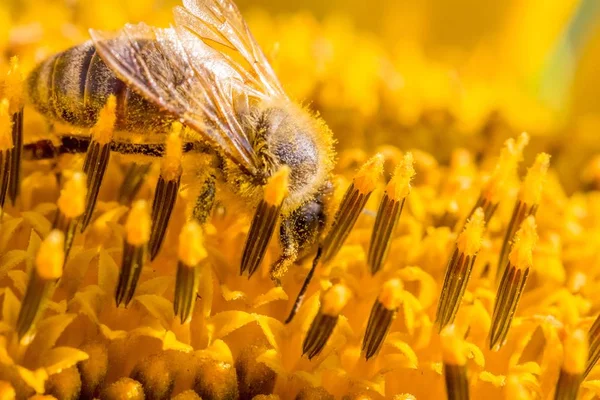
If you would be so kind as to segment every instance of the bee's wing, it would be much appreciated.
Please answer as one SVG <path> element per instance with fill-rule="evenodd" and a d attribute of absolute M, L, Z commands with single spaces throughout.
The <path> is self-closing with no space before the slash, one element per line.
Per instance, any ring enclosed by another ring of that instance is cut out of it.
<path fill-rule="evenodd" d="M 202 39 L 208 39 L 230 48 L 238 52 L 250 66 L 250 73 L 255 80 L 251 84 L 259 91 L 271 97 L 286 96 L 279 81 L 267 59 L 249 29 L 239 10 L 232 0 L 183 0 L 183 7 L 178 6 L 174 8 L 174 16 L 177 26 L 188 30 Z"/>

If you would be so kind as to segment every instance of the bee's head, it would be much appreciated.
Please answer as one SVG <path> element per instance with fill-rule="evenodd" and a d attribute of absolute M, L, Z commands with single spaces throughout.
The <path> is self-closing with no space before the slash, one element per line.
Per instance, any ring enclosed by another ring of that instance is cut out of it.
<path fill-rule="evenodd" d="M 267 176 L 271 175 L 281 166 L 286 165 L 290 168 L 289 187 L 289 195 L 284 203 L 282 212 L 285 214 L 295 209 L 313 197 L 326 180 L 333 164 L 333 158 L 331 134 L 319 121 L 304 110 L 290 103 L 282 107 L 270 107 L 263 110 L 255 125 L 257 134 L 254 146 L 255 150 L 261 159 Z"/>

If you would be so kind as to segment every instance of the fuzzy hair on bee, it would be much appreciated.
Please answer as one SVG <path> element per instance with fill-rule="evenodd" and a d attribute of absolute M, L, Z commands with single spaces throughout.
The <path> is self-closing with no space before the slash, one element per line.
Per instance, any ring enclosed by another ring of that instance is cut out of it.
<path fill-rule="evenodd" d="M 196 188 L 199 199 L 191 213 L 200 223 L 204 223 L 217 196 L 230 197 L 250 211 L 254 210 L 254 216 L 243 254 L 240 272 L 252 274 L 261 262 L 272 234 L 278 222 L 282 253 L 270 271 L 275 282 L 290 263 L 314 250 L 326 220 L 326 201 L 331 190 L 330 175 L 334 163 L 333 136 L 323 120 L 309 110 L 290 100 L 235 4 L 230 0 L 183 0 L 183 5 L 173 8 L 174 24 L 168 28 L 155 28 L 142 23 L 125 25 L 119 32 L 90 31 L 92 40 L 47 59 L 30 73 L 27 83 L 29 99 L 36 109 L 51 120 L 86 128 L 99 124 L 106 105 L 112 97 L 114 130 L 108 143 L 98 143 L 94 136 L 73 132 L 58 136 L 58 142 L 41 141 L 24 146 L 34 156 L 55 156 L 63 153 L 86 152 L 88 184 L 97 188 L 91 191 L 93 197 L 104 173 L 93 169 L 106 166 L 109 151 L 125 154 L 140 165 L 177 153 L 167 143 L 180 143 L 182 174 L 169 174 L 159 180 L 153 205 L 152 228 L 162 230 L 150 242 L 153 258 L 159 248 L 180 186 Z M 172 139 L 174 123 L 181 123 L 184 128 Z M 96 201 L 88 198 L 90 214 Z M 102 164 L 94 162 L 102 156 Z"/>

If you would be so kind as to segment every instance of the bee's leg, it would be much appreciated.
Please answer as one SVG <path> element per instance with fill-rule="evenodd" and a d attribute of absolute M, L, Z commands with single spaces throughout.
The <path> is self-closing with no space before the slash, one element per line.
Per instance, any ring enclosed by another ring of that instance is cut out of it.
<path fill-rule="evenodd" d="M 282 248 L 282 254 L 276 262 L 271 266 L 270 275 L 273 281 L 280 286 L 280 281 L 289 266 L 299 259 L 313 253 L 319 237 L 325 226 L 325 218 L 323 196 L 319 195 L 313 200 L 306 203 L 286 217 L 282 217 L 280 227 L 280 240 Z"/>

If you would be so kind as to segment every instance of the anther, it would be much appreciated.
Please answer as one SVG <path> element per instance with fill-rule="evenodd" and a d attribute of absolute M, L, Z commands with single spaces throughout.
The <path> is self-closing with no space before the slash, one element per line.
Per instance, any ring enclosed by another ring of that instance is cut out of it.
<path fill-rule="evenodd" d="M 588 357 L 588 344 L 586 334 L 583 330 L 578 329 L 572 332 L 568 332 L 565 337 L 563 343 L 563 361 L 558 380 L 556 386 L 554 400 L 576 400 L 579 389 L 586 367 L 586 361 Z"/>
<path fill-rule="evenodd" d="M 139 191 L 151 167 L 152 163 L 136 163 L 134 162 L 129 165 L 119 192 L 118 200 L 120 204 L 127 206 L 131 204 Z"/>
<path fill-rule="evenodd" d="M 22 302 L 17 321 L 16 330 L 19 340 L 23 338 L 31 329 L 37 318 L 42 312 L 45 306 L 45 303 L 55 285 L 56 280 L 62 276 L 62 272 L 64 261 L 64 237 L 63 233 L 57 230 L 53 230 L 41 243 L 35 259 L 35 265 L 31 272 L 28 284 Z"/>
<path fill-rule="evenodd" d="M 11 130 L 12 134 L 12 142 L 14 147 L 12 152 L 9 185 L 8 193 L 12 203 L 15 204 L 17 198 L 20 190 L 21 160 L 21 156 L 23 148 L 23 108 L 24 102 L 23 89 L 24 75 L 17 57 L 12 57 L 5 83 L 5 95 L 9 101 L 10 106 L 9 111 L 12 122 Z"/>
<path fill-rule="evenodd" d="M 322 261 L 327 262 L 334 258 L 342 246 L 348 236 L 374 189 L 383 171 L 383 166 L 384 158 L 382 154 L 377 154 L 366 162 L 359 170 L 355 176 L 353 182 L 347 190 L 334 217 L 334 221 L 330 230 L 323 241 L 323 248 Z"/>
<path fill-rule="evenodd" d="M 10 104 L 8 99 L 3 99 L 0 103 L 0 218 L 2 217 L 6 196 L 9 190 L 12 166 L 12 159 L 14 154 L 14 150 L 12 133 L 13 121 L 9 113 Z"/>
<path fill-rule="evenodd" d="M 194 221 L 190 221 L 185 224 L 180 233 L 178 254 L 179 260 L 177 268 L 174 302 L 174 309 L 175 315 L 179 317 L 182 323 L 190 322 L 192 315 L 199 281 L 198 264 L 207 257 L 207 253 L 203 245 L 202 231 L 200 225 Z"/>
<path fill-rule="evenodd" d="M 62 231 L 65 236 L 65 243 L 64 252 L 66 261 L 75 235 L 78 219 L 83 213 L 85 209 L 85 201 L 87 193 L 85 173 L 80 172 L 75 172 L 65 183 L 61 191 L 59 198 L 57 202 L 58 208 L 53 224 L 53 228 Z"/>
<path fill-rule="evenodd" d="M 582 378 L 583 380 L 588 375 L 595 366 L 600 358 L 600 315 L 598 315 L 588 332 L 589 350 L 589 354 L 585 371 Z"/>
<path fill-rule="evenodd" d="M 395 318 L 402 301 L 403 286 L 399 279 L 392 279 L 385 282 L 379 295 L 372 308 L 363 340 L 362 347 L 362 352 L 367 360 L 376 355 L 380 349 Z"/>
<path fill-rule="evenodd" d="M 440 336 L 442 351 L 443 363 L 443 367 L 447 396 L 449 400 L 465 400 L 469 399 L 469 389 L 468 384 L 466 363 L 467 361 L 465 344 L 459 333 L 454 325 L 448 325 L 441 331 Z"/>
<path fill-rule="evenodd" d="M 521 296 L 526 283 L 529 272 L 532 265 L 532 254 L 537 241 L 537 237 L 535 220 L 533 216 L 529 216 L 522 224 L 520 229 L 516 233 L 514 242 L 510 252 L 508 264 L 504 271 L 502 278 L 497 291 L 490 330 L 490 349 L 498 350 L 503 345 L 508 333 Z"/>
<path fill-rule="evenodd" d="M 146 257 L 147 249 L 147 245 L 150 237 L 151 223 L 146 201 L 140 200 L 134 203 L 126 221 L 126 229 L 121 267 L 115 299 L 118 307 L 122 302 L 126 307 L 133 297 Z"/>
<path fill-rule="evenodd" d="M 110 156 L 110 147 L 116 119 L 116 99 L 114 95 L 111 95 L 100 112 L 96 125 L 91 130 L 91 134 L 92 138 L 87 151 L 83 169 L 87 177 L 87 185 L 88 190 L 85 211 L 81 220 L 81 233 L 85 230 L 91 220 L 102 180 L 108 164 Z"/>
<path fill-rule="evenodd" d="M 279 217 L 282 204 L 288 193 L 289 177 L 290 171 L 289 167 L 284 166 L 270 178 L 264 188 L 264 195 L 255 212 L 246 241 L 243 253 L 240 271 L 240 276 L 247 271 L 250 278 L 262 262 Z"/>
<path fill-rule="evenodd" d="M 152 209 L 152 231 L 149 244 L 150 259 L 152 260 L 157 256 L 163 241 L 173 208 L 175 204 L 180 184 L 182 171 L 181 160 L 183 151 L 181 137 L 180 138 L 181 124 L 175 123 L 171 133 L 167 139 L 165 155 L 161 162 L 161 170 L 155 191 Z"/>
<path fill-rule="evenodd" d="M 311 324 L 303 343 L 302 349 L 303 354 L 307 354 L 309 359 L 311 359 L 321 353 L 337 324 L 340 313 L 349 301 L 351 294 L 349 289 L 345 286 L 341 284 L 336 284 L 330 288 L 323 294 L 320 307 L 316 315 Z"/>
<path fill-rule="evenodd" d="M 497 163 L 493 172 L 484 187 L 469 217 L 477 208 L 482 207 L 484 214 L 484 220 L 487 225 L 496 210 L 501 199 L 504 195 L 509 185 L 516 174 L 516 170 L 519 162 L 521 161 L 524 148 L 529 143 L 529 137 L 527 133 L 522 133 L 516 142 L 513 138 L 509 138 L 502 149 Z"/>
<path fill-rule="evenodd" d="M 511 242 L 516 232 L 519 228 L 524 219 L 530 215 L 535 215 L 538 208 L 545 179 L 549 166 L 550 156 L 545 153 L 539 153 L 533 165 L 529 170 L 521 186 L 517 202 L 516 203 L 507 230 L 500 253 L 496 274 L 496 280 L 500 279 L 504 271 Z"/>
<path fill-rule="evenodd" d="M 439 325 L 440 332 L 447 325 L 453 322 L 468 283 L 477 254 L 480 248 L 485 227 L 484 218 L 484 210 L 478 207 L 467 222 L 464 229 L 458 237 L 453 252 L 446 269 L 443 285 L 438 305 L 436 317 L 436 321 Z"/>
<path fill-rule="evenodd" d="M 415 174 L 412 153 L 405 153 L 404 158 L 396 168 L 392 177 L 386 188 L 384 195 L 380 203 L 372 233 L 369 247 L 368 262 L 373 275 L 378 272 L 386 260 L 388 251 L 391 243 L 390 239 L 396 227 L 404 205 L 405 200 L 411 189 L 410 182 Z"/>

